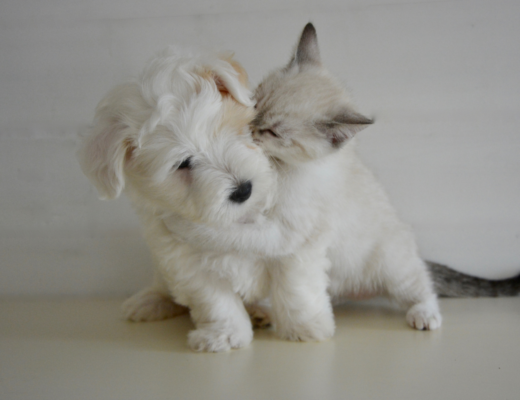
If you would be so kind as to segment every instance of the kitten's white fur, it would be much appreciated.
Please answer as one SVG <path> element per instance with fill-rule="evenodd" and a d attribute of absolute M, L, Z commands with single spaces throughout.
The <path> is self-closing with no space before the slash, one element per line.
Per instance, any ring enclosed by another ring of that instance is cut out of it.
<path fill-rule="evenodd" d="M 386 295 L 408 309 L 407 322 L 416 329 L 437 329 L 442 323 L 434 289 L 424 262 L 420 259 L 414 237 L 409 227 L 400 221 L 381 186 L 356 155 L 354 135 L 371 122 L 353 109 L 345 93 L 321 64 L 314 27 L 309 24 L 304 31 L 294 56 L 288 66 L 272 73 L 261 83 L 256 92 L 258 114 L 253 123 L 255 140 L 271 158 L 278 174 L 278 188 L 275 206 L 265 220 L 253 225 L 237 225 L 229 229 L 198 229 L 188 222 L 173 217 L 167 222 L 170 229 L 181 231 L 190 241 L 203 240 L 206 248 L 231 249 L 247 254 L 254 252 L 269 258 L 272 272 L 273 318 L 280 336 L 294 340 L 321 340 L 333 334 L 333 320 L 328 295 L 336 302 L 346 297 L 357 298 Z"/>

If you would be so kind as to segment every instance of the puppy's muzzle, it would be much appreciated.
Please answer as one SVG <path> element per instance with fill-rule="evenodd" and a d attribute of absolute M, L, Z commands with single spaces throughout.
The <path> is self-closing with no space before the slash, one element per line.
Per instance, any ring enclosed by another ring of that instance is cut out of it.
<path fill-rule="evenodd" d="M 239 184 L 229 197 L 229 200 L 236 203 L 242 203 L 249 199 L 251 195 L 252 191 L 252 183 L 251 181 L 247 181 Z"/>

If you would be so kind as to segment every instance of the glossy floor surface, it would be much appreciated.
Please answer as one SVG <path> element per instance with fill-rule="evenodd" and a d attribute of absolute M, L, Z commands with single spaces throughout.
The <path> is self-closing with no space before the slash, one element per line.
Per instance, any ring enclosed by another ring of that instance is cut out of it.
<path fill-rule="evenodd" d="M 201 354 L 190 351 L 186 344 L 186 334 L 194 327 L 187 316 L 155 323 L 129 323 L 120 318 L 120 300 L 24 301 L 0 301 L 0 398 L 4 400 L 137 399 L 320 399 L 474 399 L 512 400 L 520 398 L 520 298 L 506 299 L 462 299 L 441 301 L 444 323 L 440 331 L 418 332 L 406 327 L 403 313 L 382 302 L 352 303 L 336 309 L 337 332 L 333 339 L 323 343 L 291 343 L 278 340 L 270 330 L 256 331 L 253 344 L 244 349 L 222 354 Z"/>

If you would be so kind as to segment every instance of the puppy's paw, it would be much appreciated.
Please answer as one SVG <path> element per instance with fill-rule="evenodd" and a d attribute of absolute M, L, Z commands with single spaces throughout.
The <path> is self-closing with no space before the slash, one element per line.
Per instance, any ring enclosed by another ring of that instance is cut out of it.
<path fill-rule="evenodd" d="M 251 304 L 246 306 L 246 309 L 250 317 L 252 324 L 254 328 L 264 329 L 271 326 L 271 320 L 269 315 L 266 310 L 262 307 L 256 304 Z"/>
<path fill-rule="evenodd" d="M 203 351 L 210 352 L 223 352 L 244 347 L 250 344 L 253 337 L 253 333 L 251 327 L 238 327 L 230 325 L 212 324 L 207 324 L 207 325 L 192 331 L 188 333 L 188 343 L 191 349 L 201 352 Z"/>
<path fill-rule="evenodd" d="M 292 341 L 323 341 L 329 339 L 334 335 L 335 329 L 334 317 L 332 312 L 323 312 L 304 323 L 291 321 L 284 321 L 276 325 L 276 333 L 280 338 Z"/>
<path fill-rule="evenodd" d="M 416 304 L 409 309 L 407 313 L 406 318 L 408 324 L 415 329 L 420 330 L 434 330 L 440 327 L 442 322 L 442 318 L 440 313 L 436 304 L 432 304 L 428 302 L 424 303 L 420 303 Z"/>
<path fill-rule="evenodd" d="M 134 295 L 124 302 L 122 306 L 123 314 L 126 319 L 136 322 L 153 321 L 162 320 L 175 317 L 179 315 L 187 313 L 189 309 L 174 302 L 169 295 L 154 288 L 147 288 Z"/>

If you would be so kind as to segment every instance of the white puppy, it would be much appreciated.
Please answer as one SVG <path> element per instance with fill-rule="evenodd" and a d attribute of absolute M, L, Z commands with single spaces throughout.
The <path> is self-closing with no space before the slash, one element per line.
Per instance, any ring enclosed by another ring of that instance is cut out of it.
<path fill-rule="evenodd" d="M 253 143 L 248 125 L 254 116 L 245 70 L 228 54 L 189 54 L 170 48 L 149 63 L 138 81 L 118 86 L 109 92 L 97 107 L 94 127 L 84 139 L 78 154 L 83 171 L 98 189 L 101 199 L 116 199 L 124 188 L 144 224 L 146 238 L 157 267 L 155 283 L 126 302 L 125 311 L 128 318 L 135 320 L 150 320 L 166 318 L 190 310 L 196 329 L 189 334 L 189 345 L 195 350 L 222 351 L 245 346 L 253 340 L 251 324 L 243 303 L 251 303 L 268 295 L 269 279 L 265 263 L 258 256 L 211 250 L 205 251 L 202 243 L 185 243 L 166 227 L 164 221 L 174 216 L 206 226 L 222 227 L 237 223 L 255 223 L 272 204 L 276 184 L 273 172 L 263 152 Z"/>

